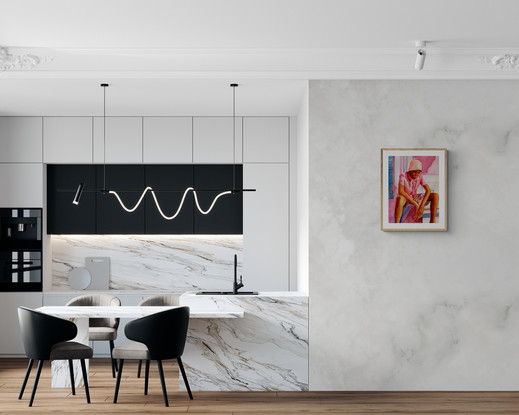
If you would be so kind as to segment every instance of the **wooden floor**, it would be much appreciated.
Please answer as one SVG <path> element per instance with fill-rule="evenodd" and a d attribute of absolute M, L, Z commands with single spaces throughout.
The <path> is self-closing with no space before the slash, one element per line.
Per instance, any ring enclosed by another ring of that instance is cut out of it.
<path fill-rule="evenodd" d="M 79 388 L 73 397 L 69 389 L 51 389 L 50 384 L 50 364 L 44 367 L 33 406 L 29 409 L 28 404 L 34 377 L 33 372 L 22 400 L 17 399 L 28 361 L 24 359 L 0 359 L 0 414 L 29 413 L 33 414 L 56 413 L 68 414 L 83 413 L 111 414 L 122 413 L 128 414 L 183 413 L 222 415 L 259 414 L 431 414 L 519 414 L 519 392 L 194 392 L 194 401 L 189 400 L 187 393 L 178 390 L 178 367 L 168 361 L 165 366 L 165 371 L 170 407 L 164 407 L 157 369 L 151 365 L 149 395 L 143 396 L 143 380 L 136 377 L 137 364 L 131 361 L 126 362 L 117 405 L 112 403 L 115 381 L 111 376 L 109 361 L 105 359 L 91 359 L 90 380 L 91 404 L 87 404 L 83 388 Z"/>

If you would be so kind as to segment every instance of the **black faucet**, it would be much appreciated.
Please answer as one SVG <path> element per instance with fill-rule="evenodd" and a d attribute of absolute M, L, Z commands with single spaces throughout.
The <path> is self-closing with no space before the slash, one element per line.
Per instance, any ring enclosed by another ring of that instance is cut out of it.
<path fill-rule="evenodd" d="M 234 275 L 233 290 L 233 294 L 237 294 L 239 289 L 243 287 L 244 285 L 242 282 L 242 276 L 240 276 L 240 281 L 238 284 L 237 277 L 237 255 L 234 255 Z"/>

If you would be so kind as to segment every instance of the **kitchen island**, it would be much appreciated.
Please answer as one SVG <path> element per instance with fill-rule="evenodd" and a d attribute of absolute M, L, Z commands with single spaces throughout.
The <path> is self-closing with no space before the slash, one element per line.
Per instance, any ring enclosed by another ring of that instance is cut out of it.
<path fill-rule="evenodd" d="M 192 391 L 287 391 L 308 390 L 308 297 L 305 293 L 295 292 L 261 292 L 257 295 L 197 295 L 193 292 L 180 295 L 180 305 L 189 305 L 193 315 L 190 320 L 186 347 L 182 357 Z M 132 308 L 143 298 L 160 292 L 129 290 L 110 290 L 101 292 L 117 295 L 122 300 L 123 310 L 111 311 L 125 313 L 125 308 Z M 44 294 L 44 306 L 63 306 L 71 298 L 86 292 L 48 292 Z M 122 315 L 116 347 L 129 341 L 124 337 L 124 324 L 130 320 Z M 106 352 L 98 352 L 97 356 L 104 357 L 110 356 L 106 342 L 93 342 L 94 351 L 106 346 Z M 68 385 L 68 377 L 65 373 L 61 387 Z M 82 319 L 83 315 L 70 316 Z M 181 379 L 180 387 L 186 389 Z M 65 310 L 68 314 L 74 310 Z M 60 307 L 62 313 L 64 307 Z"/>
<path fill-rule="evenodd" d="M 195 309 L 206 309 L 227 311 L 242 310 L 245 317 L 236 319 L 190 319 L 188 337 L 183 359 L 188 379 L 192 390 L 217 391 L 301 391 L 308 390 L 308 295 L 297 292 L 260 292 L 259 295 L 197 295 L 193 293 L 183 294 L 180 298 L 180 304 L 189 306 Z M 181 388 L 185 389 L 182 379 Z"/>

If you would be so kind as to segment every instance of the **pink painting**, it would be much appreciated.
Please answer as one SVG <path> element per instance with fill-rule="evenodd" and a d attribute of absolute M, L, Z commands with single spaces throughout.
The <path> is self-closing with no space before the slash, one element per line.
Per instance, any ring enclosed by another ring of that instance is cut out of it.
<path fill-rule="evenodd" d="M 445 179 L 446 171 L 445 166 L 446 150 L 432 150 L 402 149 L 397 150 L 383 149 L 382 153 L 383 175 L 383 204 L 386 208 L 383 212 L 382 225 L 383 230 L 435 230 L 439 229 L 438 224 L 441 224 L 441 231 L 445 226 L 446 204 Z"/>

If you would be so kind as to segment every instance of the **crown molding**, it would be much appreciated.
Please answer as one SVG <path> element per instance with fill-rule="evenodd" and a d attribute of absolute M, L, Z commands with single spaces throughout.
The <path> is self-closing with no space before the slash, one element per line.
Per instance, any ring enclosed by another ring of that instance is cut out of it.
<path fill-rule="evenodd" d="M 374 48 L 342 49 L 333 48 L 275 49 L 203 49 L 125 48 L 121 49 L 105 48 L 22 48 L 10 47 L 7 60 L 21 62 L 7 67 L 0 74 L 0 78 L 129 78 L 224 79 L 233 78 L 270 79 L 519 79 L 519 49 L 509 48 L 444 48 L 426 47 L 426 59 L 423 71 L 413 70 L 417 48 Z"/>
<path fill-rule="evenodd" d="M 51 57 L 43 56 L 39 56 L 31 54 L 14 54 L 10 53 L 8 48 L 0 45 L 0 72 L 12 70 L 33 70 L 41 63 L 49 62 L 53 59 Z"/>
<path fill-rule="evenodd" d="M 492 57 L 488 56 L 480 56 L 480 60 L 483 62 L 492 64 L 494 68 L 500 70 L 519 69 L 519 54 L 505 54 L 501 55 L 496 55 Z"/>

